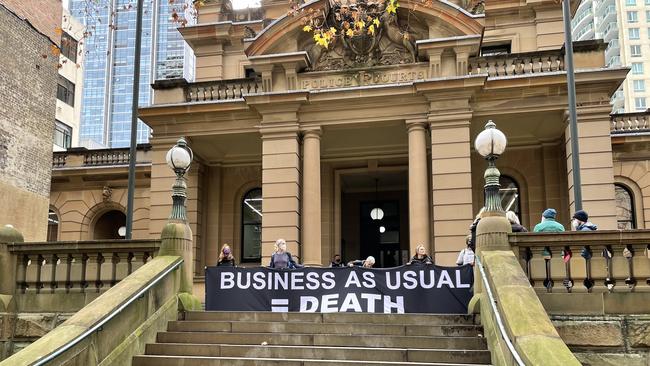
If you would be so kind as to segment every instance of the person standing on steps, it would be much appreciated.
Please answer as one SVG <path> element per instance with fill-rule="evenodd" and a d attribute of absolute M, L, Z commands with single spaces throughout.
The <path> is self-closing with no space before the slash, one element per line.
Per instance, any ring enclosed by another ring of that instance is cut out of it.
<path fill-rule="evenodd" d="M 408 265 L 415 264 L 413 263 L 420 264 L 433 264 L 433 262 L 431 258 L 426 252 L 426 250 L 422 244 L 421 244 L 416 247 L 416 253 L 407 264 Z"/>
<path fill-rule="evenodd" d="M 345 267 L 345 265 L 342 260 L 340 255 L 339 254 L 335 254 L 331 262 L 330 267 L 331 268 Z"/>
<path fill-rule="evenodd" d="M 564 232 L 565 230 L 564 226 L 555 220 L 557 214 L 556 210 L 552 208 L 547 208 L 543 213 L 541 222 L 534 227 L 534 232 Z"/>
<path fill-rule="evenodd" d="M 472 240 L 472 236 L 468 235 L 466 238 L 466 245 L 468 246 L 460 251 L 457 259 L 456 264 L 460 266 L 468 264 L 474 267 L 475 257 L 475 246 Z"/>
<path fill-rule="evenodd" d="M 291 254 L 286 249 L 286 241 L 283 239 L 278 239 L 275 244 L 275 250 L 271 257 L 269 267 L 272 268 L 285 269 L 289 269 L 302 268 L 302 266 L 296 263 L 293 259 Z"/>
<path fill-rule="evenodd" d="M 573 216 L 572 220 L 572 224 L 573 228 L 577 231 L 593 231 L 597 230 L 597 225 L 593 224 L 594 223 L 589 222 L 589 218 L 587 212 L 583 210 L 577 210 Z"/>
<path fill-rule="evenodd" d="M 233 267 L 236 266 L 235 260 L 230 247 L 229 244 L 223 244 L 223 245 L 220 252 L 217 263 L 217 266 L 229 266 Z"/>
<path fill-rule="evenodd" d="M 506 213 L 506 217 L 509 221 L 511 225 L 512 231 L 513 233 L 520 232 L 528 232 L 528 231 L 525 227 L 520 224 L 520 221 L 515 212 L 511 211 L 507 211 Z"/>

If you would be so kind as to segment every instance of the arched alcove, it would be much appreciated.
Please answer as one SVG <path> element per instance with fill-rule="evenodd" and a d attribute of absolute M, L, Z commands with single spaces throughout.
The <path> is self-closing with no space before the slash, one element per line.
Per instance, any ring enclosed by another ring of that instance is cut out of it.
<path fill-rule="evenodd" d="M 126 225 L 126 216 L 123 212 L 116 210 L 112 210 L 104 213 L 95 221 L 93 228 L 93 240 L 118 239 L 124 239 L 124 237 L 119 235 L 119 228 Z"/>

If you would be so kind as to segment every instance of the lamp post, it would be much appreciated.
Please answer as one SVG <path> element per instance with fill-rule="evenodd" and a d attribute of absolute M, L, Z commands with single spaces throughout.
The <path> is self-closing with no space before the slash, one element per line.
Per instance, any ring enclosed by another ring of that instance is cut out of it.
<path fill-rule="evenodd" d="M 512 232 L 510 223 L 506 218 L 501 203 L 501 199 L 499 195 L 500 183 L 499 184 L 500 173 L 495 164 L 500 155 L 505 151 L 507 144 L 507 138 L 501 131 L 496 128 L 496 124 L 490 120 L 485 126 L 484 130 L 476 137 L 474 144 L 476 151 L 487 160 L 488 164 L 484 174 L 485 182 L 484 191 L 485 195 L 484 210 L 476 229 L 476 243 L 475 252 L 478 258 L 483 259 L 483 254 L 487 251 L 494 251 L 511 250 L 508 239 L 508 234 Z M 469 305 L 469 313 L 479 313 L 479 301 L 482 291 L 482 281 L 479 270 L 474 270 L 474 295 Z"/>
<path fill-rule="evenodd" d="M 485 212 L 492 213 L 503 214 L 504 212 L 501 203 L 501 199 L 499 195 L 500 183 L 499 184 L 500 172 L 496 167 L 495 163 L 499 156 L 504 152 L 507 145 L 507 138 L 501 131 L 496 128 L 496 124 L 491 120 L 485 125 L 485 129 L 476 137 L 474 145 L 477 152 L 487 160 L 488 166 L 484 174 L 485 181 L 486 183 L 484 187 L 485 193 L 485 203 L 484 201 Z"/>
<path fill-rule="evenodd" d="M 175 146 L 172 147 L 168 152 L 166 156 L 166 161 L 168 165 L 176 174 L 176 180 L 172 188 L 173 192 L 172 193 L 173 207 L 169 219 L 183 222 L 187 222 L 186 209 L 185 204 L 187 195 L 186 194 L 187 184 L 186 186 L 184 175 L 188 170 L 193 159 L 193 153 L 184 138 L 180 138 Z"/>
<path fill-rule="evenodd" d="M 192 231 L 188 223 L 185 204 L 187 196 L 186 191 L 187 187 L 184 177 L 190 166 L 193 158 L 193 153 L 184 138 L 180 138 L 175 145 L 168 152 L 166 156 L 166 162 L 176 175 L 176 180 L 172 187 L 172 196 L 173 206 L 167 223 L 163 228 L 161 235 L 161 244 L 158 256 L 170 255 L 183 257 L 184 262 L 181 268 L 181 279 L 179 287 L 179 308 L 183 310 L 199 310 L 202 302 L 192 295 L 193 289 L 194 259 Z"/>

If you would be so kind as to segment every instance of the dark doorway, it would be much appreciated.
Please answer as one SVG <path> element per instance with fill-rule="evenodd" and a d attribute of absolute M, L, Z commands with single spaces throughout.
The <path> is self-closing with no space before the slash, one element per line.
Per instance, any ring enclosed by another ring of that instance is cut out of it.
<path fill-rule="evenodd" d="M 386 268 L 398 266 L 403 264 L 400 242 L 400 216 L 399 201 L 395 200 L 390 201 L 366 202 L 362 202 L 360 206 L 360 236 L 361 252 L 375 257 L 376 261 L 376 267 Z M 371 214 L 373 209 L 379 209 L 383 214 L 380 220 L 375 214 L 374 220 Z"/>
<path fill-rule="evenodd" d="M 396 171 L 394 172 L 384 172 L 372 175 L 358 174 L 342 175 L 341 184 L 341 253 L 344 260 L 349 261 L 357 259 L 365 259 L 369 256 L 375 257 L 375 268 L 385 268 L 397 266 L 405 263 L 409 259 L 408 204 L 408 176 L 406 171 Z M 370 213 L 376 208 L 380 208 L 383 214 L 381 219 Z"/>
<path fill-rule="evenodd" d="M 97 240 L 108 239 L 124 239 L 124 237 L 120 236 L 119 229 L 126 224 L 126 218 L 125 214 L 120 211 L 114 210 L 107 212 L 100 217 L 96 222 L 94 226 L 93 235 L 93 239 Z"/>

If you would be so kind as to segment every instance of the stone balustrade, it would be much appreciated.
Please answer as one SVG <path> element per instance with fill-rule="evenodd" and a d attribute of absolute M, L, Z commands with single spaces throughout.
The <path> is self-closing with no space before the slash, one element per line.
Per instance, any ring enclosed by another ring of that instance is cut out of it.
<path fill-rule="evenodd" d="M 523 53 L 495 55 L 479 57 L 470 59 L 468 74 L 473 75 L 486 74 L 490 77 L 496 77 L 543 73 L 560 71 L 564 71 L 564 54 L 563 50 L 551 50 L 547 51 L 542 51 Z"/>
<path fill-rule="evenodd" d="M 245 78 L 241 79 L 236 79 L 202 82 L 188 84 L 184 86 L 184 93 L 186 97 L 186 102 L 210 101 L 229 100 L 241 98 L 245 94 L 261 92 L 262 88 L 261 79 L 257 78 Z"/>
<path fill-rule="evenodd" d="M 65 151 L 53 153 L 53 161 L 52 166 L 54 169 L 59 168 L 82 167 L 99 166 L 124 166 L 129 164 L 130 154 L 129 148 L 97 149 L 90 150 L 85 148 L 72 148 Z M 151 148 L 151 144 L 138 144 L 137 149 L 136 163 L 150 163 L 151 159 L 149 155 Z"/>
<path fill-rule="evenodd" d="M 115 240 L 111 241 L 85 241 L 42 243 L 16 243 L 7 245 L 9 251 L 16 259 L 16 271 L 15 276 L 17 293 L 41 293 L 100 292 L 111 287 L 153 258 L 160 246 L 160 240 Z"/>
<path fill-rule="evenodd" d="M 643 133 L 650 133 L 650 109 L 643 112 L 613 114 L 610 116 L 611 124 L 611 134 L 614 135 L 628 134 Z"/>
<path fill-rule="evenodd" d="M 650 292 L 650 230 L 611 231 L 510 234 L 509 240 L 532 286 L 539 292 L 580 292 L 584 293 L 599 292 Z"/>

